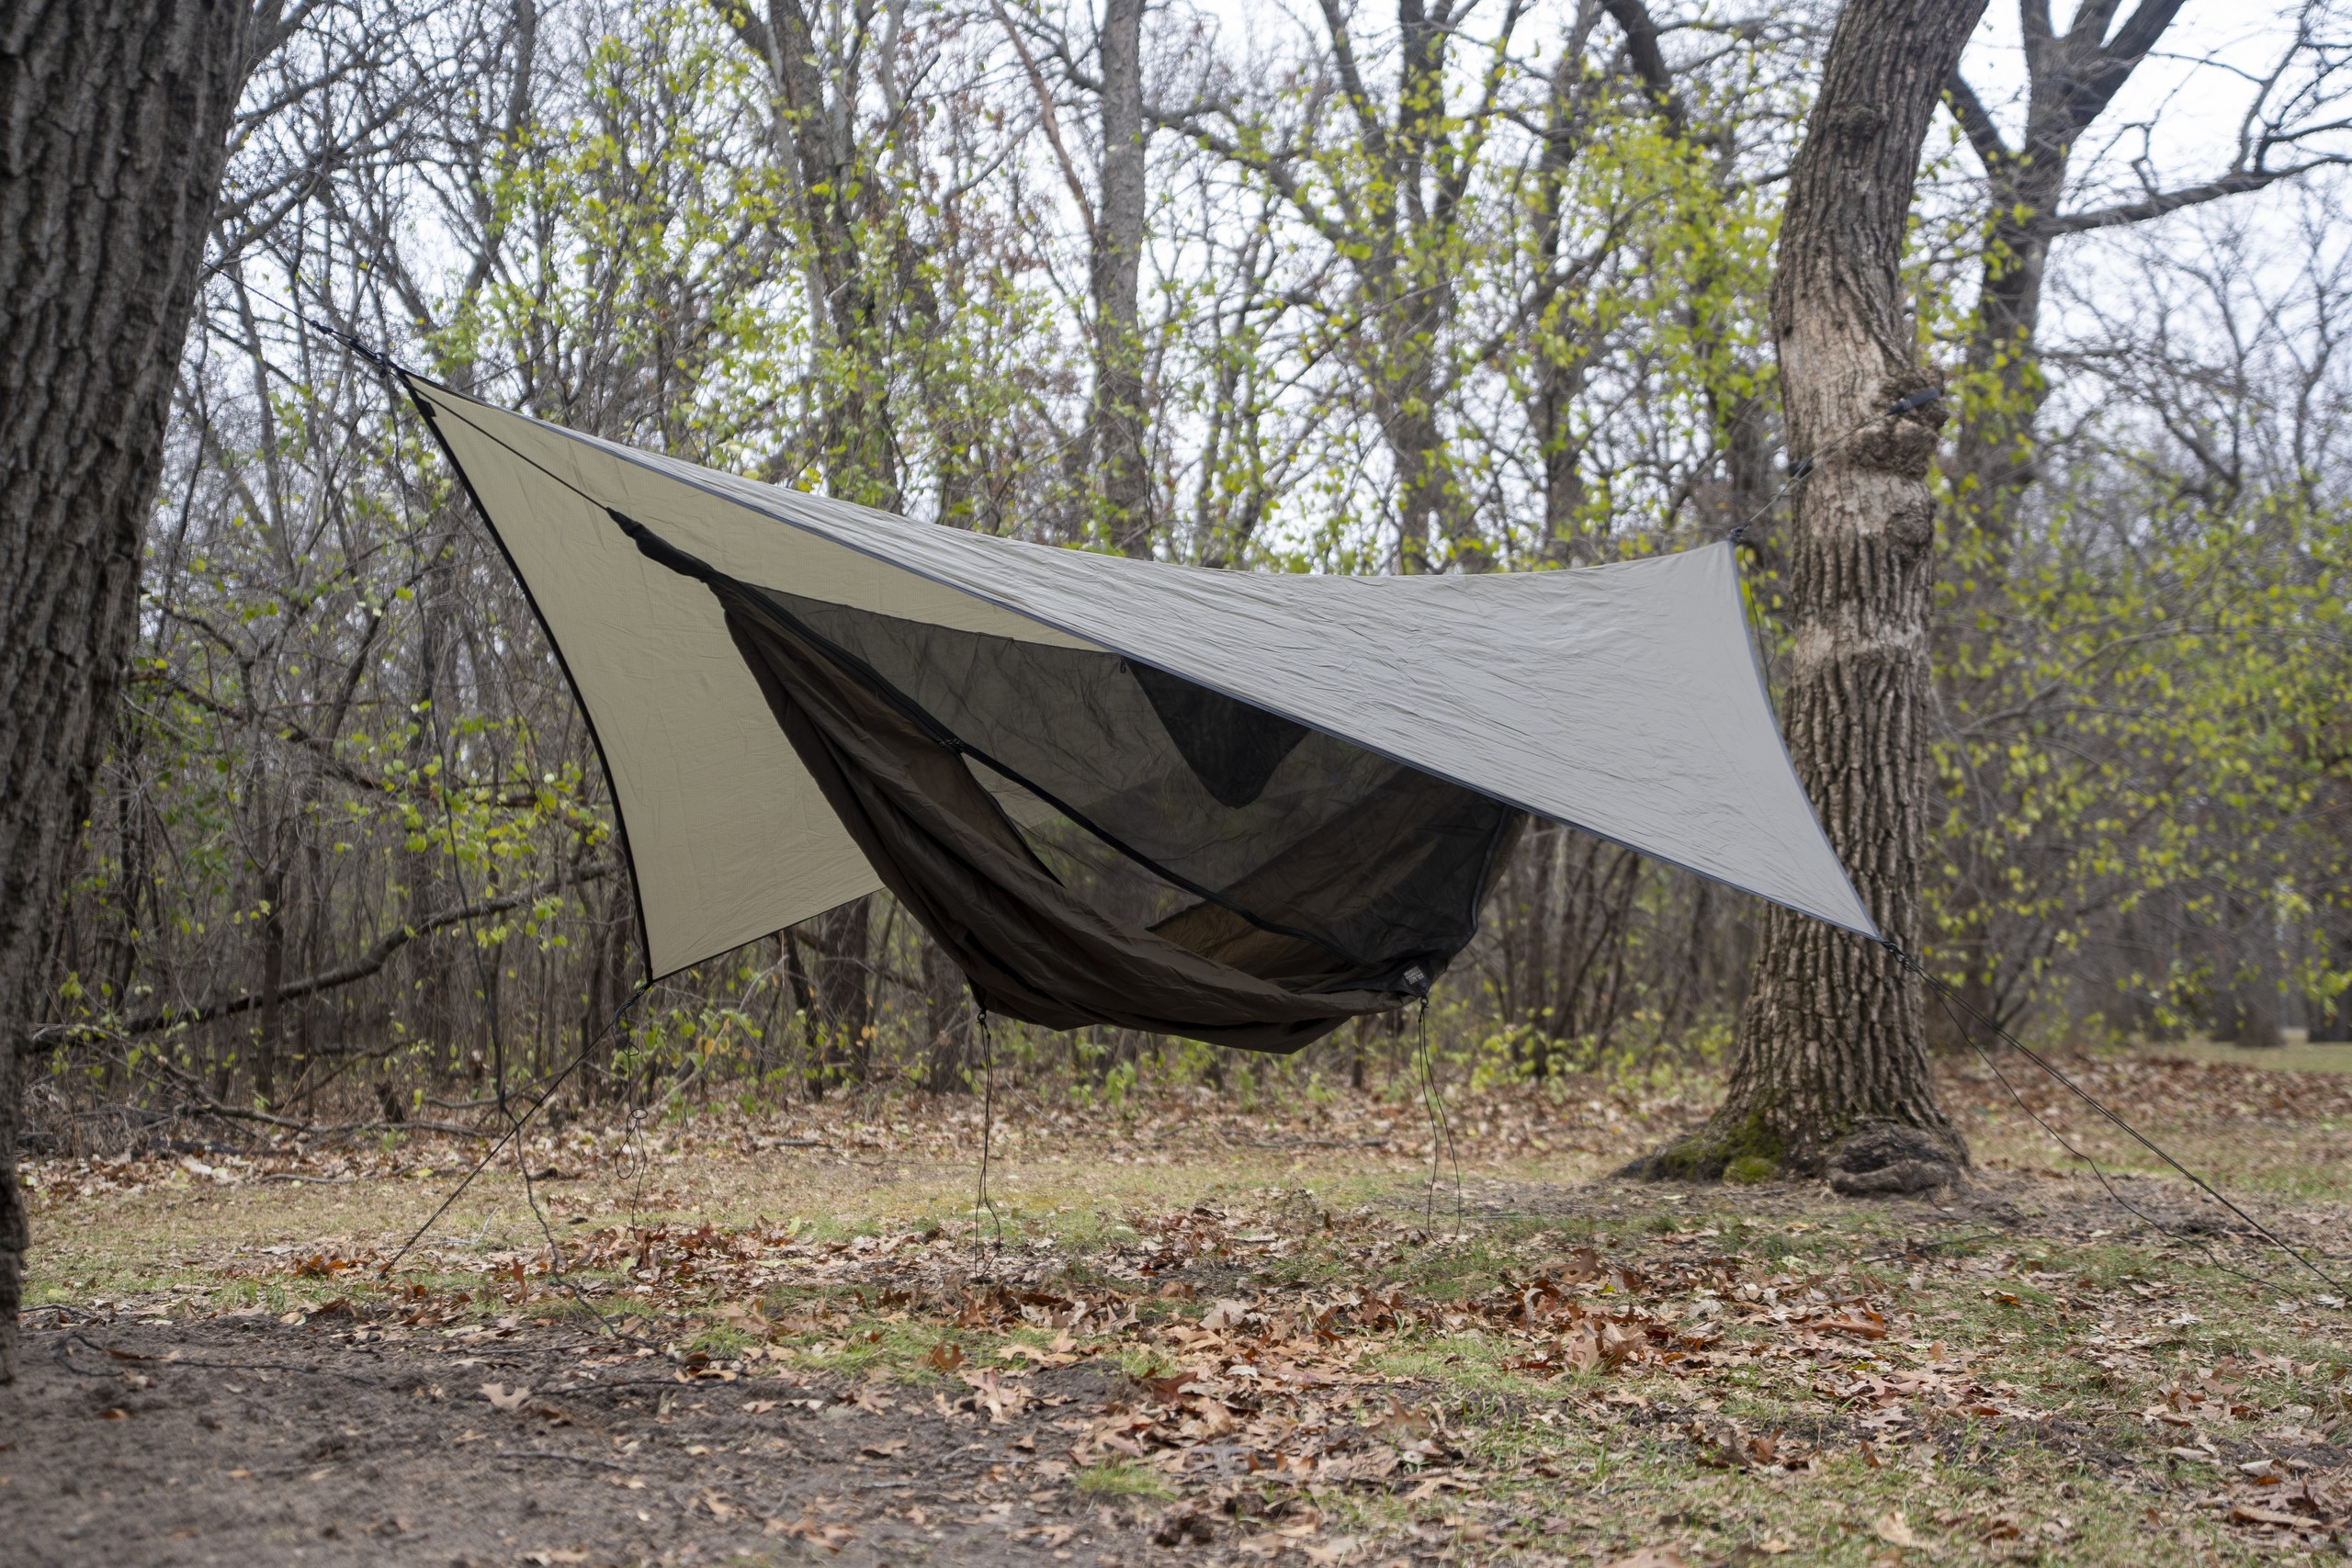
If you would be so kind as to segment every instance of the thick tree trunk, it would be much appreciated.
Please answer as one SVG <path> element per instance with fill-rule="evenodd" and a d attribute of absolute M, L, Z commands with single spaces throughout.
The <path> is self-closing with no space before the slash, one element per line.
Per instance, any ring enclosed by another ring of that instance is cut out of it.
<path fill-rule="evenodd" d="M 1107 0 L 1101 40 L 1102 145 L 1099 214 L 1092 267 L 1096 341 L 1095 387 L 1092 412 L 1104 513 L 1114 547 L 1129 556 L 1148 557 L 1153 548 L 1145 441 L 1143 357 L 1139 331 L 1140 256 L 1147 213 L 1141 49 L 1142 0 Z"/>
<path fill-rule="evenodd" d="M 1788 577 L 1792 638 L 1784 720 L 1790 747 L 1816 810 L 1882 931 L 1907 950 L 1917 946 L 1920 867 L 1926 836 L 1926 720 L 1933 519 L 1926 477 L 1944 414 L 1936 402 L 1897 416 L 1885 411 L 1933 382 L 1919 367 L 1899 268 L 1919 152 L 1943 86 L 1984 0 L 1850 0 L 1839 16 L 1804 144 L 1792 166 L 1771 304 L 1791 451 L 1820 457 L 1795 510 Z M 1704 1178 L 1829 1171 L 1843 1190 L 1909 1190 L 1950 1179 L 1967 1156 L 1961 1136 L 1937 1106 L 1927 1066 L 1921 988 L 1888 950 L 1777 908 L 1770 914 L 1725 1102 L 1702 1133 L 1645 1161 L 1647 1172 Z"/>
<path fill-rule="evenodd" d="M 248 14 L 244 0 L 20 0 L 0 16 L 0 597 L 6 616 L 0 629 L 0 1383 L 13 1381 L 28 1224 L 16 1165 L 29 1030 L 42 1015 L 49 979 L 43 964 L 66 857 L 80 835 L 124 662 L 132 645 L 143 525 L 157 482 L 166 413 L 225 154 L 225 133 L 243 76 Z"/>

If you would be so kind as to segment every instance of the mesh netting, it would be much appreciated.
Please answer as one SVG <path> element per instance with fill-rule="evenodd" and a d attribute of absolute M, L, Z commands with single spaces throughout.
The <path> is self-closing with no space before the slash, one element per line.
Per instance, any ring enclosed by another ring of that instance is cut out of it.
<path fill-rule="evenodd" d="M 1520 814 L 1486 797 L 1182 679 L 1108 653 L 1023 643 L 763 591 L 761 595 L 850 670 L 959 750 L 1042 863 L 1099 908 L 1204 954 L 1297 989 L 1340 988 L 1419 993 L 1471 937 L 1491 870 Z"/>

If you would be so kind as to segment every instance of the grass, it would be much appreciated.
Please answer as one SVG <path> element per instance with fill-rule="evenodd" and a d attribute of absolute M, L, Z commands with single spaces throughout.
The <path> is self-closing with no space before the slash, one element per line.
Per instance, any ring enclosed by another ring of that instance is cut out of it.
<path fill-rule="evenodd" d="M 1481 1561 L 1600 1560 L 1655 1546 L 1696 1561 L 1884 1562 L 2267 1562 L 2333 1548 L 2324 1534 L 2228 1521 L 2254 1463 L 2291 1461 L 2340 1485 L 2352 1431 L 2352 1339 L 2345 1314 L 2233 1275 L 2291 1269 L 2242 1240 L 2142 1227 L 1986 1077 L 1956 1068 L 1943 1089 L 1975 1149 L 1981 1179 L 1948 1204 L 1851 1202 L 1783 1180 L 1680 1190 L 1596 1179 L 1700 1109 L 1585 1093 L 1500 1092 L 1457 1105 L 1464 1234 L 1456 1237 L 1451 1183 L 1428 1202 L 1426 1145 L 1352 1136 L 1367 1123 L 1410 1129 L 1394 1105 L 1342 1095 L 1283 1114 L 1129 1103 L 1130 1115 L 1015 1106 L 994 1163 L 1010 1252 L 978 1261 L 1039 1297 L 1124 1303 L 1125 1325 L 958 1316 L 950 1297 L 969 1269 L 970 1132 L 953 1108 L 876 1105 L 783 1129 L 826 1134 L 825 1149 L 761 1147 L 758 1118 L 729 1115 L 673 1127 L 643 1145 L 559 1141 L 543 1152 L 572 1179 L 538 1186 L 548 1224 L 573 1247 L 573 1280 L 684 1355 L 829 1376 L 956 1393 L 968 1379 L 1093 1352 L 1132 1391 L 1193 1374 L 1219 1303 L 1301 1314 L 1393 1289 L 1412 1311 L 1374 1331 L 1366 1308 L 1328 1333 L 1324 1381 L 1238 1414 L 1309 1434 L 1354 1422 L 1402 1451 L 1426 1439 L 1442 1456 L 1383 1486 L 1317 1488 L 1313 1541 L 1355 1540 Z M 189 1313 L 302 1312 L 395 1289 L 333 1260 L 386 1256 L 443 1196 L 450 1156 L 394 1146 L 311 1181 L 198 1179 L 184 1169 L 52 1164 L 38 1170 L 33 1301 Z M 2098 1093 L 2281 1228 L 2338 1247 L 2352 1229 L 2352 1084 L 2301 1072 L 2128 1061 L 2076 1064 Z M 454 1327 L 575 1311 L 519 1269 L 543 1254 L 540 1225 L 511 1177 L 488 1176 L 438 1224 L 396 1288 L 443 1304 Z M 1623 1263 L 1648 1284 L 1586 1283 L 1592 1309 L 1716 1338 L 1701 1354 L 1563 1370 L 1493 1304 L 1534 1279 L 1576 1277 L 1587 1255 Z M 2038 1085 L 2031 1103 L 2151 1212 L 2178 1219 L 2203 1212 L 2147 1153 Z M 1154 1462 L 1099 1454 L 1067 1476 L 1085 1496 L 1158 1506 L 1194 1493 Z M 1250 1474 L 1216 1494 L 1227 1512 L 1300 1507 L 1295 1485 Z M 1883 1314 L 1883 1338 L 1804 1326 L 1867 1308 Z M 629 1237 L 659 1233 L 678 1257 L 640 1268 Z M 1267 1371 L 1293 1354 L 1266 1328 Z"/>
<path fill-rule="evenodd" d="M 1080 1493 L 1105 1500 L 1171 1500 L 1177 1492 L 1159 1472 L 1133 1461 L 1113 1460 L 1088 1466 L 1074 1472 L 1072 1483 Z"/>
<path fill-rule="evenodd" d="M 2352 1043 L 2335 1042 L 2294 1043 L 2265 1048 L 2198 1041 L 2141 1047 L 2139 1054 L 2153 1059 L 2177 1059 L 2202 1064 L 2241 1066 L 2265 1072 L 2352 1072 Z"/>

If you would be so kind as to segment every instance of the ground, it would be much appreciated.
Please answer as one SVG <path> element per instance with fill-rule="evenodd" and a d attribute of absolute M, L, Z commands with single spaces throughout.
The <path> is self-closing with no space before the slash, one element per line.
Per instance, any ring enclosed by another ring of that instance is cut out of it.
<path fill-rule="evenodd" d="M 2352 1551 L 2352 1342 L 2339 1293 L 2056 1090 L 1952 1067 L 1942 1088 L 1976 1150 L 1975 1178 L 1936 1200 L 1841 1201 L 1815 1184 L 1694 1189 L 1615 1182 L 1605 1172 L 1704 1112 L 1704 1081 L 1581 1079 L 1455 1094 L 1430 1182 L 1430 1129 L 1418 1100 L 1300 1084 L 997 1106 L 987 1224 L 970 1224 L 979 1109 L 967 1100 L 877 1097 L 811 1109 L 699 1108 L 632 1125 L 576 1122 L 492 1167 L 401 1252 L 458 1184 L 479 1145 L 433 1136 L 192 1147 L 34 1167 L 37 1265 L 24 1379 L 0 1394 L 0 1558 L 30 1564 L 1039 1562 L 1130 1564 L 2165 1562 L 2337 1561 Z M 2090 1088 L 2341 1281 L 2352 1269 L 2352 1074 L 2122 1058 L 2070 1063 Z M 2109 1169 L 2111 1190 L 2049 1140 L 2036 1115 Z"/>

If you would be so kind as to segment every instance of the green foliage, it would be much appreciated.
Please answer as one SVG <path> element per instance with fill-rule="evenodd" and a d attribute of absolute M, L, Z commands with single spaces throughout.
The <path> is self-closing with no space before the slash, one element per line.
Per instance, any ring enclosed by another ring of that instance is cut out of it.
<path fill-rule="evenodd" d="M 2267 495 L 2219 510 L 2193 497 L 2139 491 L 2120 520 L 2066 509 L 2010 540 L 1968 531 L 1949 542 L 1941 672 L 1952 719 L 1937 752 L 1942 876 L 1928 886 L 1936 927 L 1954 978 L 1991 964 L 2029 990 L 2059 982 L 2095 925 L 2118 921 L 2169 929 L 2157 958 L 2114 974 L 2126 1021 L 2169 1032 L 2215 1017 L 2218 999 L 2233 992 L 2266 991 L 2270 1013 L 2293 991 L 2324 1004 L 2352 983 L 2352 959 L 2330 935 L 2344 929 L 2352 862 L 2333 818 L 2346 797 L 2346 713 L 2352 710 L 2352 609 L 2346 593 L 2352 514 L 2298 495 Z"/>

